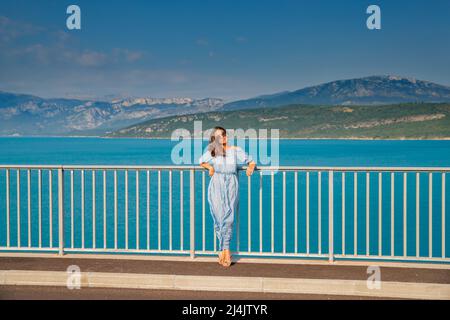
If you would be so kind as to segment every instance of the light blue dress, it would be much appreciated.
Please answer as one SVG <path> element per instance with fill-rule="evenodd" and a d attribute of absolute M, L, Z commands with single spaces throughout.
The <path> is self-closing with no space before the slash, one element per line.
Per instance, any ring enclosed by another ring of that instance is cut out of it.
<path fill-rule="evenodd" d="M 210 207 L 210 212 L 213 219 L 215 232 L 219 241 L 219 250 L 229 249 L 230 241 L 232 236 L 232 232 L 235 213 L 239 199 L 239 185 L 237 173 L 238 165 L 242 163 L 248 164 L 252 161 L 251 157 L 238 147 L 234 147 L 226 150 L 226 156 L 219 156 L 213 157 L 208 149 L 199 159 L 199 163 L 207 162 L 212 165 L 215 171 L 214 175 L 211 177 L 208 188 L 208 200 Z"/>

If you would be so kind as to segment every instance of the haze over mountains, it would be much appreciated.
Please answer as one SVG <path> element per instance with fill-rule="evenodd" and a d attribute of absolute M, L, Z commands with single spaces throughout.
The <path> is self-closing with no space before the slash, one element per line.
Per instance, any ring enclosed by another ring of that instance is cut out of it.
<path fill-rule="evenodd" d="M 343 105 L 347 106 L 360 105 L 366 106 L 392 104 L 411 102 L 450 102 L 450 87 L 445 86 L 426 81 L 394 76 L 372 76 L 363 78 L 346 80 L 339 80 L 290 92 L 284 92 L 243 100 L 226 103 L 221 99 L 213 98 L 200 99 L 182 98 L 131 98 L 108 101 L 100 101 L 69 99 L 47 99 L 25 94 L 14 94 L 0 91 L 0 135 L 101 135 L 150 120 L 180 115 L 204 113 L 213 111 L 222 112 L 237 110 L 260 108 L 271 108 L 289 105 Z"/>

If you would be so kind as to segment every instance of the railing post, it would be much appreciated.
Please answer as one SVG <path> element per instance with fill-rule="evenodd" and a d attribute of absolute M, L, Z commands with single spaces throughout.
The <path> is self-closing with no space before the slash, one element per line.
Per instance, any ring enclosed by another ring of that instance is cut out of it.
<path fill-rule="evenodd" d="M 333 189 L 334 182 L 333 177 L 333 171 L 329 171 L 329 222 L 328 220 L 329 226 L 329 261 L 331 264 L 334 260 L 334 229 L 333 231 L 334 218 L 333 209 L 334 203 L 333 198 L 334 200 Z"/>
<path fill-rule="evenodd" d="M 191 169 L 190 172 L 190 257 L 193 259 L 195 256 L 195 189 L 194 191 L 195 185 L 195 179 L 194 170 Z"/>
<path fill-rule="evenodd" d="M 63 168 L 59 168 L 58 171 L 58 227 L 59 235 L 58 239 L 59 243 L 59 249 L 58 254 L 63 256 L 64 252 L 64 173 Z"/>

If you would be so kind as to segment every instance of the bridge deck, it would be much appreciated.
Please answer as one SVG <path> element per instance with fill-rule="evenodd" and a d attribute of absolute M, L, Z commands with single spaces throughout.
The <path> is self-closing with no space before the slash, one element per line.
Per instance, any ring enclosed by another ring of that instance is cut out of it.
<path fill-rule="evenodd" d="M 279 278 L 326 279 L 353 280 L 368 280 L 367 266 L 336 265 L 284 264 L 256 263 L 243 263 L 235 262 L 228 268 L 224 268 L 216 262 L 192 261 L 129 260 L 123 259 L 57 258 L 22 257 L 0 257 L 0 270 L 17 270 L 66 271 L 68 266 L 77 264 L 82 272 L 130 273 L 143 274 L 185 275 L 206 276 L 260 277 Z M 423 268 L 385 267 L 380 266 L 382 281 L 389 281 L 423 283 L 433 283 L 450 284 L 450 269 L 430 269 L 425 266 Z"/>
<path fill-rule="evenodd" d="M 431 268 L 427 265 L 414 267 L 386 266 L 380 267 L 382 290 L 367 290 L 368 271 L 365 265 L 315 264 L 283 264 L 234 262 L 230 268 L 224 268 L 214 261 L 177 261 L 122 259 L 99 259 L 72 257 L 4 257 L 0 258 L 0 297 L 28 296 L 32 297 L 41 291 L 44 296 L 50 297 L 64 291 L 67 280 L 67 268 L 71 265 L 78 266 L 84 278 L 81 282 L 86 295 L 100 298 L 104 297 L 105 290 L 110 290 L 110 296 L 118 296 L 114 291 L 119 288 L 128 290 L 132 296 L 161 299 L 196 298 L 226 299 L 233 298 L 276 299 L 312 299 L 316 297 L 321 299 L 351 297 L 360 298 L 437 298 L 450 299 L 450 268 Z M 60 297 L 75 298 L 81 294 L 64 294 Z M 19 289 L 10 285 L 28 286 Z M 147 289 L 149 293 L 144 293 L 143 289 Z M 195 290 L 203 294 L 194 293 Z"/>

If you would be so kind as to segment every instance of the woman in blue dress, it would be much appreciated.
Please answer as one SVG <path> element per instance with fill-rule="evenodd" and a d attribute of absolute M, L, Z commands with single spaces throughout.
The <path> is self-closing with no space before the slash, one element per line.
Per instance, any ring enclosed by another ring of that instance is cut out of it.
<path fill-rule="evenodd" d="M 240 148 L 235 146 L 228 146 L 227 141 L 226 130 L 221 127 L 215 127 L 211 135 L 207 151 L 200 157 L 199 162 L 202 167 L 208 170 L 211 177 L 208 188 L 208 200 L 214 224 L 215 233 L 219 241 L 219 264 L 228 268 L 231 264 L 231 256 L 229 247 L 231 238 L 235 212 L 239 201 L 239 186 L 237 172 L 237 166 L 239 162 L 249 164 L 246 173 L 248 177 L 252 174 L 256 165 L 254 161 Z"/>

